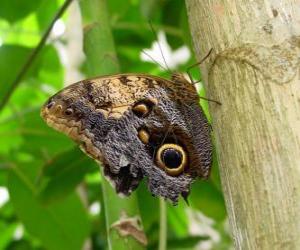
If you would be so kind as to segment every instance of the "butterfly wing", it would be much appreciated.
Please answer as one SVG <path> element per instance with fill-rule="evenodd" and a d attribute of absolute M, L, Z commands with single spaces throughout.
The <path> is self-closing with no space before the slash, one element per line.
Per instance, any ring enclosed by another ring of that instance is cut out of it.
<path fill-rule="evenodd" d="M 169 199 L 176 203 L 180 194 L 188 194 L 191 182 L 197 177 L 208 177 L 211 161 L 211 145 L 209 136 L 210 130 L 205 117 L 198 104 L 199 100 L 195 89 L 191 84 L 182 80 L 170 81 L 162 78 L 141 74 L 121 74 L 123 75 L 107 76 L 81 81 L 67 87 L 49 99 L 41 111 L 41 115 L 48 125 L 67 135 L 77 142 L 85 153 L 97 161 L 101 162 L 104 168 L 104 174 L 111 182 L 118 193 L 129 195 L 138 185 L 142 178 L 146 176 L 149 188 L 153 195 L 158 195 Z"/>

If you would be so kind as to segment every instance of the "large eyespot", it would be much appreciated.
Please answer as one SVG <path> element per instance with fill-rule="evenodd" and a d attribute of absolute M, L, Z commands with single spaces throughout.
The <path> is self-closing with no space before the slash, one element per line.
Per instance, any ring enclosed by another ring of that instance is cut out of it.
<path fill-rule="evenodd" d="M 165 144 L 161 146 L 158 150 L 156 154 L 156 161 L 158 165 L 170 175 L 172 176 L 176 176 L 182 173 L 187 164 L 187 154 L 185 150 L 180 146 L 176 144 L 170 144 L 172 143 L 168 144 Z"/>
<path fill-rule="evenodd" d="M 134 104 L 133 108 L 132 109 L 135 115 L 137 115 L 139 117 L 145 117 L 150 113 L 153 108 L 153 106 L 157 104 L 157 100 L 153 98 L 149 98 L 140 101 Z"/>

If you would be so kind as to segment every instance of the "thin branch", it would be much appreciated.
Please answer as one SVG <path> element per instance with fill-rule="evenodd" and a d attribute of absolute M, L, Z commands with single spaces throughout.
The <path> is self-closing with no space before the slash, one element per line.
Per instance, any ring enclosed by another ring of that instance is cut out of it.
<path fill-rule="evenodd" d="M 166 201 L 162 198 L 159 199 L 160 209 L 160 222 L 159 241 L 159 245 L 158 249 L 161 250 L 166 250 L 167 248 L 167 214 Z"/>
<path fill-rule="evenodd" d="M 68 7 L 73 0 L 66 0 L 59 10 L 58 10 L 47 29 L 45 32 L 36 48 L 32 50 L 25 63 L 21 69 L 17 76 L 13 82 L 9 87 L 8 91 L 0 102 L 0 110 L 2 109 L 7 102 L 14 91 L 20 83 L 22 79 L 34 61 L 41 50 L 44 46 L 49 35 L 53 27 L 55 22 L 59 19 Z"/>

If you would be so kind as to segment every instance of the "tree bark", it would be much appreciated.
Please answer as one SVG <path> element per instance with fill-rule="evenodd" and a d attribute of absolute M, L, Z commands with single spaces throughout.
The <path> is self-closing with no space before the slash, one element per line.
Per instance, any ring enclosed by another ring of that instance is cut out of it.
<path fill-rule="evenodd" d="M 218 155 L 223 190 L 236 249 L 300 249 L 300 82 L 298 73 L 300 49 L 300 2 L 295 0 L 221 0 L 186 0 L 187 8 L 195 52 L 199 60 L 212 48 L 214 53 L 201 65 L 202 73 L 209 98 L 221 101 L 221 107 L 211 102 L 209 107 L 213 120 L 213 128 Z"/>

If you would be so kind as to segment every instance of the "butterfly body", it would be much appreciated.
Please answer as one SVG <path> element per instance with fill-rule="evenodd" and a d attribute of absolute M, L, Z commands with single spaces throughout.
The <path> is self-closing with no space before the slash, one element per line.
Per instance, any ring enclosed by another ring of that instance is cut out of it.
<path fill-rule="evenodd" d="M 48 125 L 66 134 L 78 143 L 85 153 L 94 159 L 102 163 L 105 175 L 111 182 L 118 193 L 129 195 L 138 185 L 141 180 L 146 176 L 149 189 L 153 195 L 161 196 L 169 199 L 176 203 L 180 194 L 185 196 L 189 193 L 190 185 L 196 177 L 207 178 L 210 173 L 212 148 L 210 138 L 210 128 L 199 103 L 199 98 L 193 85 L 179 74 L 174 74 L 171 80 L 144 74 L 119 74 L 80 81 L 67 87 L 49 99 L 42 109 L 41 114 Z"/>

